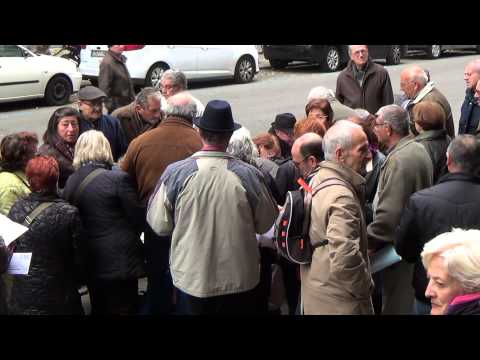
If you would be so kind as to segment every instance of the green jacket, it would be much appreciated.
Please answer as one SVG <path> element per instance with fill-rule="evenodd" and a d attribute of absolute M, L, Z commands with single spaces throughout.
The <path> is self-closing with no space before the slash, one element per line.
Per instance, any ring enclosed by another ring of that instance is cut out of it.
<path fill-rule="evenodd" d="M 374 209 L 374 220 L 367 228 L 369 240 L 369 248 L 377 249 L 388 243 L 394 245 L 395 229 L 399 225 L 401 214 L 406 203 L 412 194 L 418 191 L 433 185 L 433 167 L 431 159 L 427 151 L 424 146 L 408 137 L 405 137 L 391 150 L 381 168 L 380 177 L 376 195 L 373 203 Z"/>
<path fill-rule="evenodd" d="M 24 171 L 19 171 L 14 172 L 2 171 L 0 170 L 0 213 L 4 215 L 8 215 L 10 209 L 19 197 L 27 196 L 30 192 L 29 186 Z"/>

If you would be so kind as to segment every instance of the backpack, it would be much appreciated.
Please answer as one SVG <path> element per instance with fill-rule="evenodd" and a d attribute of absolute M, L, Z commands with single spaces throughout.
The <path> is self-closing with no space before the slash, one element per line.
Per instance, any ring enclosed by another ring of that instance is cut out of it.
<path fill-rule="evenodd" d="M 291 262 L 297 264 L 310 264 L 314 248 L 311 244 L 309 234 L 312 198 L 321 190 L 329 186 L 336 185 L 348 186 L 342 181 L 335 178 L 330 178 L 325 180 L 313 189 L 302 180 L 298 180 L 301 186 L 299 190 L 292 191 L 288 191 L 286 197 L 286 201 L 275 223 L 275 227 L 274 240 L 279 254 Z M 328 240 L 322 240 L 316 247 L 323 246 L 328 244 Z"/>

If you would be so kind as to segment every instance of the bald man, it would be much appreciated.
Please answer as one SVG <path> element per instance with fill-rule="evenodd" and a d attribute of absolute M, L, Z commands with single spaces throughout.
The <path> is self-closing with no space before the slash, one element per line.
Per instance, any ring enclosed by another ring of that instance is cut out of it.
<path fill-rule="evenodd" d="M 301 176 L 308 181 L 314 174 L 320 162 L 324 160 L 324 156 L 322 148 L 322 138 L 320 135 L 313 133 L 307 133 L 297 139 L 293 144 L 291 152 L 292 154 L 292 161 L 298 169 Z"/>
<path fill-rule="evenodd" d="M 424 101 L 429 101 L 437 103 L 441 106 L 445 113 L 446 119 L 445 127 L 449 136 L 453 138 L 455 135 L 454 122 L 450 104 L 444 95 L 437 89 L 432 81 L 430 81 L 428 76 L 424 69 L 417 65 L 413 65 L 406 68 L 401 72 L 400 79 L 400 89 L 402 90 L 409 101 L 404 105 L 409 114 L 410 119 L 409 122 L 410 131 L 414 136 L 418 135 L 418 131 L 415 128 L 412 111 L 414 106 L 418 103 Z"/>
<path fill-rule="evenodd" d="M 326 133 L 323 139 L 323 148 L 325 157 L 311 183 L 314 196 L 312 201 L 311 222 L 309 233 L 314 250 L 311 265 L 301 265 L 301 288 L 303 313 L 307 315 L 366 315 L 373 314 L 373 308 L 370 296 L 373 286 L 367 252 L 367 237 L 365 217 L 363 209 L 366 165 L 371 158 L 367 137 L 361 126 L 345 120 L 339 120 Z"/>
<path fill-rule="evenodd" d="M 140 135 L 131 142 L 121 166 L 123 170 L 130 174 L 136 181 L 141 199 L 147 202 L 156 185 L 167 166 L 172 163 L 182 160 L 190 156 L 202 148 L 202 142 L 197 132 L 193 127 L 192 121 L 197 111 L 194 99 L 186 91 L 169 97 L 166 112 L 166 117 L 159 126 Z M 150 307 L 146 310 L 146 314 L 168 314 L 173 310 L 171 301 L 173 288 L 171 278 L 168 273 L 169 238 L 159 238 L 148 225 L 145 234 L 145 252 L 147 263 L 147 273 L 148 279 L 147 302 Z"/>
<path fill-rule="evenodd" d="M 476 59 L 466 64 L 464 75 L 464 79 L 466 82 L 466 95 L 463 103 L 461 107 L 461 115 L 459 123 L 459 129 L 458 134 L 469 134 L 476 135 L 480 133 L 480 106 L 478 101 L 475 97 L 475 91 L 480 78 L 480 59 Z"/>
<path fill-rule="evenodd" d="M 368 49 L 367 45 L 349 45 L 350 60 L 345 69 L 339 75 L 337 79 L 336 92 L 336 98 L 343 104 L 351 108 L 362 108 L 367 110 L 373 114 L 381 107 L 388 104 L 392 104 L 394 100 L 392 87 L 389 75 L 386 69 L 382 66 L 373 62 L 369 55 Z"/>

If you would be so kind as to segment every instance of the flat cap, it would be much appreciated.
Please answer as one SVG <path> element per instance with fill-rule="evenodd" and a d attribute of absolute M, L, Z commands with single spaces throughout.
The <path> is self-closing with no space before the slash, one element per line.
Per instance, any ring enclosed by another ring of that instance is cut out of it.
<path fill-rule="evenodd" d="M 79 100 L 85 100 L 87 101 L 99 99 L 107 96 L 106 95 L 101 89 L 93 86 L 85 86 L 79 90 L 78 95 Z"/>

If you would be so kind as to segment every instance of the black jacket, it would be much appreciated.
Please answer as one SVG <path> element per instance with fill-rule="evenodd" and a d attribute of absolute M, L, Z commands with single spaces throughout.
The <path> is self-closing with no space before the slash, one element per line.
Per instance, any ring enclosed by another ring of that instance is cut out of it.
<path fill-rule="evenodd" d="M 297 182 L 298 178 L 300 177 L 299 172 L 296 167 L 292 160 L 286 159 L 274 159 L 275 163 L 279 165 L 275 179 L 275 181 L 278 191 L 281 202 L 278 204 L 282 206 L 285 202 L 287 192 L 297 190 L 299 186 Z"/>
<path fill-rule="evenodd" d="M 83 277 L 84 259 L 82 248 L 81 229 L 81 223 L 78 209 L 55 196 L 36 193 L 31 193 L 27 197 L 16 202 L 10 210 L 8 217 L 15 222 L 22 223 L 27 215 L 37 206 L 44 202 L 55 202 L 39 214 L 26 233 L 16 240 L 16 247 L 15 252 L 32 252 L 32 257 L 28 276 L 20 275 L 14 276 L 9 305 L 9 312 L 13 314 L 34 315 L 52 315 L 83 314 L 80 296 L 77 290 Z"/>
<path fill-rule="evenodd" d="M 477 135 L 480 119 L 480 107 L 477 100 L 474 97 L 474 93 L 471 89 L 467 89 L 465 98 L 463 103 L 461 107 L 461 116 L 459 122 L 459 129 L 458 134 L 468 134 Z"/>
<path fill-rule="evenodd" d="M 471 301 L 466 302 L 453 305 L 449 305 L 446 315 L 480 315 L 480 298 L 479 300 L 478 298 Z"/>
<path fill-rule="evenodd" d="M 426 149 L 429 154 L 432 161 L 434 171 L 433 176 L 433 183 L 436 184 L 441 176 L 445 175 L 448 171 L 446 163 L 446 154 L 448 146 L 451 142 L 451 138 L 447 134 L 447 129 L 442 129 L 440 130 L 432 130 L 426 131 L 420 134 L 415 137 L 415 141 L 421 143 Z"/>
<path fill-rule="evenodd" d="M 102 280 L 121 280 L 134 279 L 144 275 L 144 267 L 143 246 L 139 237 L 145 226 L 145 206 L 140 201 L 132 181 L 128 174 L 119 170 L 111 170 L 107 165 L 99 163 L 90 163 L 83 166 L 69 177 L 62 196 L 72 204 L 78 188 L 85 177 L 97 168 L 107 169 L 91 181 L 80 196 L 77 204 L 87 235 L 87 270 L 89 279 Z"/>
<path fill-rule="evenodd" d="M 411 263 L 415 263 L 413 282 L 417 299 L 428 302 L 424 295 L 428 282 L 425 270 L 420 260 L 420 254 L 423 249 L 424 244 L 440 234 L 451 231 L 453 227 L 465 229 L 480 229 L 480 178 L 463 173 L 445 174 L 435 186 L 414 193 L 409 200 L 403 212 L 396 234 L 395 248 L 398 254 L 405 260 Z"/>

